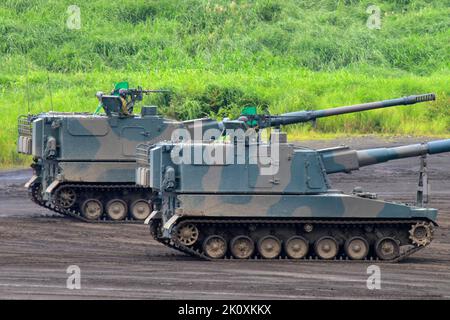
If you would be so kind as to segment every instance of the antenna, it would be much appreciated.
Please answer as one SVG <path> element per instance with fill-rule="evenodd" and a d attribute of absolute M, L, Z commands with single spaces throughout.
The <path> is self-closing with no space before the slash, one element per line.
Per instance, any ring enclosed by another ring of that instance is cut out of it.
<path fill-rule="evenodd" d="M 29 86 L 29 70 L 28 61 L 25 61 L 26 73 L 26 90 L 27 104 L 28 114 L 32 113 L 31 112 L 30 103 Z"/>
<path fill-rule="evenodd" d="M 49 92 L 50 96 L 51 111 L 53 111 L 53 108 L 52 93 L 50 79 L 49 73 L 47 73 L 48 87 Z"/>

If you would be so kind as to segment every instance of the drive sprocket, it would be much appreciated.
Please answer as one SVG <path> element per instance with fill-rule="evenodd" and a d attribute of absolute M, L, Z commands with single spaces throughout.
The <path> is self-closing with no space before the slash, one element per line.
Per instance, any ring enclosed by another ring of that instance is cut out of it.
<path fill-rule="evenodd" d="M 433 236 L 433 227 L 430 223 L 424 222 L 419 222 L 415 224 L 414 224 L 409 231 L 409 238 L 415 246 L 425 246 L 432 242 Z"/>

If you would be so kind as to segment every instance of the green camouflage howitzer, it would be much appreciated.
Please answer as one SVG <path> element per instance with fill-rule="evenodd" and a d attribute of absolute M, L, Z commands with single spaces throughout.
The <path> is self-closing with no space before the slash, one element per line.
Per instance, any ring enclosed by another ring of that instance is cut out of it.
<path fill-rule="evenodd" d="M 271 136 L 271 142 L 267 144 L 242 136 L 227 143 L 188 142 L 182 143 L 160 142 L 148 151 L 147 167 L 138 169 L 138 173 L 148 169 L 145 179 L 137 174 L 137 183 L 146 182 L 146 186 L 159 193 L 159 201 L 145 223 L 149 224 L 152 236 L 165 245 L 194 256 L 206 259 L 244 259 L 257 258 L 272 259 L 276 258 L 306 260 L 378 260 L 397 262 L 431 243 L 436 225 L 437 210 L 423 206 L 428 184 L 425 172 L 421 170 L 417 203 L 413 205 L 379 200 L 376 194 L 365 192 L 356 187 L 352 194 L 346 194 L 331 187 L 328 175 L 339 172 L 350 172 L 361 167 L 403 158 L 450 152 L 450 139 L 397 147 L 360 150 L 341 147 L 318 150 L 294 146 L 286 142 L 286 134 L 275 130 Z M 267 158 L 255 153 L 258 148 L 266 150 Z M 202 157 L 194 161 L 196 154 Z"/>
<path fill-rule="evenodd" d="M 135 103 L 142 100 L 142 95 L 157 92 L 168 92 L 164 90 L 145 90 L 128 88 L 128 83 L 122 82 L 117 84 L 109 96 L 100 92 L 96 94 L 100 104 L 95 113 L 50 112 L 19 117 L 19 125 L 18 152 L 33 156 L 33 176 L 26 185 L 33 201 L 53 211 L 87 221 L 141 221 L 149 215 L 152 209 L 148 192 L 135 185 L 134 181 L 136 145 L 143 142 L 156 142 L 170 139 L 173 130 L 182 126 L 181 122 L 163 118 L 157 114 L 157 108 L 153 106 L 142 106 L 140 114 L 132 114 Z M 104 114 L 99 114 L 100 110 L 104 110 Z"/>
<path fill-rule="evenodd" d="M 141 100 L 144 93 L 165 92 L 161 90 L 130 89 L 125 81 L 117 84 L 110 95 L 97 94 L 100 104 L 95 113 L 58 113 L 50 112 L 37 115 L 19 118 L 18 152 L 33 155 L 33 163 L 34 175 L 26 185 L 33 200 L 40 205 L 59 213 L 86 221 L 100 221 L 131 222 L 142 221 L 150 214 L 154 195 L 135 183 L 136 146 L 145 143 L 144 150 L 138 148 L 138 162 L 142 155 L 146 156 L 146 148 L 160 141 L 171 140 L 175 129 L 185 128 L 191 133 L 195 133 L 197 124 L 201 124 L 200 137 L 197 141 L 203 139 L 203 132 L 209 129 L 216 129 L 220 133 L 225 128 L 240 126 L 245 129 L 249 127 L 258 128 L 266 126 L 267 120 L 276 116 L 256 115 L 254 108 L 246 108 L 239 120 L 226 120 L 219 122 L 208 118 L 181 122 L 163 118 L 156 114 L 156 107 L 142 107 L 140 115 L 132 114 L 136 102 Z M 329 110 L 341 110 L 335 114 L 361 111 L 361 105 L 367 110 L 419 102 L 434 99 L 434 95 L 423 95 L 408 98 L 404 98 Z M 299 112 L 316 116 L 328 110 Z M 304 116 L 296 118 L 295 122 L 302 122 L 310 120 Z M 106 114 L 97 114 L 101 108 Z M 248 117 L 253 117 L 249 123 Z M 274 121 L 275 126 L 280 125 Z"/>
<path fill-rule="evenodd" d="M 397 262 L 431 243 L 438 210 L 422 206 L 423 187 L 418 189 L 418 203 L 414 205 L 384 201 L 377 198 L 376 194 L 365 192 L 357 187 L 351 195 L 332 188 L 328 179 L 328 174 L 356 170 L 360 167 L 397 159 L 422 155 L 450 152 L 450 139 L 400 147 L 357 150 L 342 147 L 320 150 L 296 147 L 286 142 L 285 133 L 273 132 L 272 138 L 279 137 L 268 146 L 257 142 L 258 147 L 267 147 L 272 157 L 274 149 L 278 149 L 279 159 L 270 163 L 277 163 L 278 169 L 271 173 L 266 164 L 255 163 L 251 154 L 252 142 L 245 143 L 245 161 L 238 162 L 238 143 L 181 143 L 160 142 L 150 150 L 148 160 L 151 164 L 149 168 L 148 186 L 160 194 L 160 202 L 146 221 L 154 238 L 165 245 L 194 256 L 205 259 L 263 259 L 332 260 L 380 260 Z M 180 162 L 174 157 L 181 149 L 183 155 L 190 154 L 193 160 L 195 151 L 202 153 L 223 155 L 223 159 L 212 163 L 205 160 L 193 164 Z M 429 186 L 426 180 L 422 179 L 418 186 Z M 235 160 L 229 164 L 226 159 Z"/>

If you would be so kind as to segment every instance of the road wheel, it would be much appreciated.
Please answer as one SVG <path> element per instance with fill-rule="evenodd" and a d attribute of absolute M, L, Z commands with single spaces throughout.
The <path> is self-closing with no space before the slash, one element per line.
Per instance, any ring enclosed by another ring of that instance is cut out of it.
<path fill-rule="evenodd" d="M 385 237 L 378 240 L 375 245 L 375 250 L 378 257 L 382 260 L 391 260 L 395 258 L 399 255 L 400 249 L 400 247 L 398 243 L 394 238 L 389 237 Z"/>
<path fill-rule="evenodd" d="M 329 236 L 324 236 L 316 241 L 315 244 L 315 252 L 318 257 L 325 260 L 329 260 L 335 258 L 338 253 L 339 247 L 336 240 L 333 237 Z"/>
<path fill-rule="evenodd" d="M 369 251 L 369 247 L 368 242 L 362 237 L 356 236 L 347 240 L 344 248 L 347 255 L 350 259 L 355 260 L 362 260 L 366 258 L 368 254 Z"/>
<path fill-rule="evenodd" d="M 139 220 L 144 220 L 151 214 L 152 208 L 151 202 L 148 201 L 148 200 L 140 199 L 134 202 L 133 202 L 130 208 L 131 214 L 134 219 Z"/>
<path fill-rule="evenodd" d="M 186 246 L 190 246 L 192 245 L 198 240 L 199 234 L 198 228 L 192 223 L 186 223 L 188 224 L 181 225 L 178 227 L 177 232 L 177 238 L 180 243 Z"/>
<path fill-rule="evenodd" d="M 126 219 L 127 213 L 127 205 L 123 200 L 119 199 L 113 199 L 108 202 L 106 206 L 106 212 L 108 216 L 111 220 L 117 221 Z"/>
<path fill-rule="evenodd" d="M 280 254 L 282 249 L 281 242 L 277 237 L 273 236 L 268 236 L 261 238 L 258 242 L 258 251 L 261 256 L 262 257 L 266 259 L 272 259 L 278 257 Z"/>
<path fill-rule="evenodd" d="M 209 257 L 213 259 L 219 259 L 224 257 L 227 251 L 227 243 L 224 238 L 218 235 L 212 235 L 208 237 L 204 240 L 203 246 L 203 250 L 205 254 Z"/>
<path fill-rule="evenodd" d="M 58 205 L 62 207 L 63 208 L 67 209 L 71 207 L 75 204 L 77 198 L 76 195 L 75 191 L 71 188 L 63 188 L 58 192 L 57 199 Z"/>
<path fill-rule="evenodd" d="M 99 200 L 95 199 L 87 199 L 82 205 L 82 206 L 81 210 L 83 215 L 86 219 L 93 220 L 98 220 L 101 216 L 103 212 L 103 206 L 101 202 Z"/>
<path fill-rule="evenodd" d="M 251 257 L 254 252 L 255 247 L 254 243 L 252 239 L 246 236 L 237 236 L 231 240 L 230 247 L 231 252 L 234 257 L 240 259 L 247 259 L 247 258 Z"/>
<path fill-rule="evenodd" d="M 300 236 L 293 236 L 286 241 L 285 246 L 285 250 L 288 257 L 292 259 L 300 259 L 304 258 L 307 254 L 309 250 L 309 244 L 307 240 Z"/>

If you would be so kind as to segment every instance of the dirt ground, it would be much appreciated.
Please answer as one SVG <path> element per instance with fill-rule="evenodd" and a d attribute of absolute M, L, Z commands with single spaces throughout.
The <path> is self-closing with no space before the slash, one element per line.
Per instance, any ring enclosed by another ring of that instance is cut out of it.
<path fill-rule="evenodd" d="M 450 298 L 450 154 L 429 156 L 429 169 L 432 191 L 431 206 L 440 209 L 439 223 L 441 227 L 436 231 L 434 242 L 426 249 L 398 264 L 377 264 L 381 269 L 381 290 L 369 290 L 366 285 L 368 263 L 329 262 L 249 261 L 206 262 L 197 260 L 162 246 L 151 239 L 146 225 L 106 225 L 82 223 L 58 215 L 34 205 L 28 198 L 26 191 L 22 186 L 32 173 L 28 170 L 0 171 L 0 298 L 14 299 L 79 298 L 87 299 L 104 298 L 122 299 L 135 298 L 162 299 L 325 299 L 403 298 L 421 299 L 426 298 Z M 361 186 L 368 191 L 377 192 L 382 199 L 413 202 L 417 184 L 418 158 L 394 161 L 366 168 L 352 174 L 338 174 L 330 177 L 334 187 L 349 192 L 356 186 Z M 382 140 L 375 138 L 359 138 L 334 141 L 310 141 L 301 144 L 316 147 L 336 146 L 343 143 L 356 148 L 397 145 L 416 142 L 421 139 L 400 139 Z M 72 264 L 81 268 L 81 290 L 66 289 L 67 269 Z"/>

